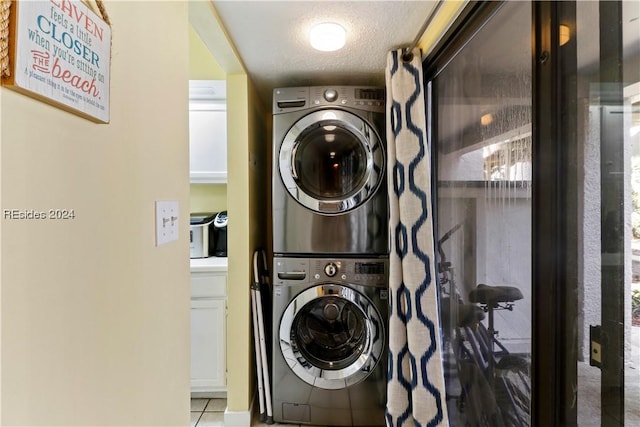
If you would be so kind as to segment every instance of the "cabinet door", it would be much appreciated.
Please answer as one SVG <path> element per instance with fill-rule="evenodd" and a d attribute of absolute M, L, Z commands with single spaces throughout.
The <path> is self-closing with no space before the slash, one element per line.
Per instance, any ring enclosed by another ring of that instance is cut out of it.
<path fill-rule="evenodd" d="M 192 392 L 203 392 L 226 391 L 225 332 L 225 299 L 192 299 L 191 304 L 191 388 Z"/>
<path fill-rule="evenodd" d="M 190 101 L 189 106 L 190 177 L 192 183 L 227 183 L 227 156 L 226 103 L 223 99 L 215 101 Z"/>

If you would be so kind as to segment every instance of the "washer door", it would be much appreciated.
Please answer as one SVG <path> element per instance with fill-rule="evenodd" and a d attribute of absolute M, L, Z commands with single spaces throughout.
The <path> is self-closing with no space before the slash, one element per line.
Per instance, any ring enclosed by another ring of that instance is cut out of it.
<path fill-rule="evenodd" d="M 385 343 L 384 326 L 380 314 L 368 298 L 352 288 L 336 284 L 324 284 L 307 289 L 294 298 L 287 307 L 281 319 L 279 334 L 281 351 L 288 365 L 299 378 L 311 385 L 325 389 L 339 389 L 348 387 L 363 380 L 371 373 L 381 357 Z"/>
<path fill-rule="evenodd" d="M 343 110 L 328 109 L 313 112 L 297 121 L 284 137 L 279 154 L 279 168 L 282 180 L 290 195 L 305 207 L 322 214 L 338 214 L 354 209 L 366 201 L 377 189 L 383 179 L 384 157 L 381 141 L 376 132 L 366 121 L 354 114 Z"/>

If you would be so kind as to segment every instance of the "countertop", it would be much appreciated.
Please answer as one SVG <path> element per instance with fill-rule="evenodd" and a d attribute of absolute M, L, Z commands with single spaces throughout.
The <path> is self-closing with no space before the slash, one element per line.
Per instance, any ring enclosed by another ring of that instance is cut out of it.
<path fill-rule="evenodd" d="M 190 259 L 190 268 L 191 272 L 204 271 L 222 271 L 226 272 L 228 269 L 228 257 L 210 257 L 208 258 L 204 258 Z"/>

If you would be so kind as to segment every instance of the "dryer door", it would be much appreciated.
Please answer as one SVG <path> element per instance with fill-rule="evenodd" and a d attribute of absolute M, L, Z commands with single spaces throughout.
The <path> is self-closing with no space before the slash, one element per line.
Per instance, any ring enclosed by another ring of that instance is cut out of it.
<path fill-rule="evenodd" d="M 305 290 L 291 301 L 284 312 L 280 323 L 279 340 L 282 353 L 288 365 L 299 378 L 311 385 L 325 389 L 342 389 L 364 380 L 373 370 L 380 360 L 385 344 L 385 334 L 383 321 L 378 311 L 368 298 L 353 288 L 336 284 L 323 284 Z"/>
<path fill-rule="evenodd" d="M 322 214 L 339 214 L 358 207 L 374 194 L 384 177 L 383 173 L 385 160 L 381 141 L 375 130 L 364 120 L 356 115 L 343 110 L 327 109 L 313 112 L 303 117 L 294 124 L 283 139 L 279 155 L 279 167 L 281 178 L 290 195 L 307 208 Z"/>

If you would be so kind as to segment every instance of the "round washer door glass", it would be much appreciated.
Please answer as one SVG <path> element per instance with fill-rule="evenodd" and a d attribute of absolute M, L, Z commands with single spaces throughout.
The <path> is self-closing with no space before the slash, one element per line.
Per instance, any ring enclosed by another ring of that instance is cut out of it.
<path fill-rule="evenodd" d="M 307 208 L 323 214 L 339 214 L 355 208 L 366 201 L 377 189 L 383 177 L 384 156 L 381 142 L 376 132 L 366 121 L 354 114 L 341 110 L 320 110 L 303 117 L 290 129 L 283 140 L 279 157 L 279 167 L 282 180 L 290 195 Z"/>
<path fill-rule="evenodd" d="M 384 330 L 380 315 L 368 298 L 353 289 L 343 285 L 325 284 L 308 289 L 300 294 L 289 304 L 282 317 L 279 333 L 280 346 L 285 360 L 296 375 L 308 384 L 325 389 L 338 389 L 347 387 L 363 380 L 374 368 L 380 359 L 384 345 Z"/>

